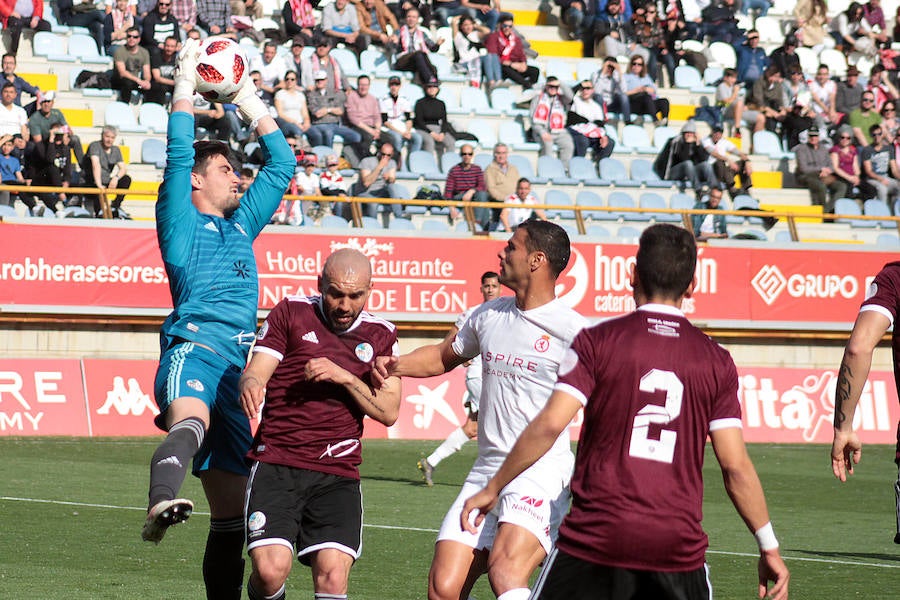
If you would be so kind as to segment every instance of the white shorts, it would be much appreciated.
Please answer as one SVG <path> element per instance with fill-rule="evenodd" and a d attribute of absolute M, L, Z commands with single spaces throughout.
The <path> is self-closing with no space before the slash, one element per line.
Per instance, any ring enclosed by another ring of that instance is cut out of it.
<path fill-rule="evenodd" d="M 477 534 L 463 531 L 460 525 L 460 517 L 465 501 L 485 487 L 490 477 L 485 475 L 470 472 L 460 493 L 447 513 L 438 534 L 438 541 L 445 540 L 456 541 L 478 550 L 491 548 L 500 522 L 514 524 L 524 528 L 535 536 L 548 555 L 557 536 L 559 526 L 569 507 L 570 495 L 568 487 L 559 479 L 558 475 L 541 478 L 520 475 L 502 490 L 496 506 L 483 520 Z"/>

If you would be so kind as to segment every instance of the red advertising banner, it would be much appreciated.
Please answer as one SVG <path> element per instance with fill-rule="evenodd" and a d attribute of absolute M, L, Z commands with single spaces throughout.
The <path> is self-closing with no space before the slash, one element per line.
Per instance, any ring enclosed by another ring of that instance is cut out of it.
<path fill-rule="evenodd" d="M 129 436 L 156 435 L 164 433 L 153 424 L 153 417 L 160 414 L 153 396 L 154 380 L 157 367 L 157 361 L 92 360 L 94 359 L 83 359 L 88 416 L 93 436 Z"/>
<path fill-rule="evenodd" d="M 0 435 L 55 435 L 86 436 L 90 434 L 86 412 L 83 388 L 83 378 L 79 361 L 75 360 L 31 359 L 4 359 L 0 368 Z"/>
<path fill-rule="evenodd" d="M 5 360 L 0 375 L 0 435 L 140 436 L 161 434 L 153 425 L 153 418 L 158 412 L 152 396 L 155 361 L 100 360 L 22 360 Z M 739 367 L 739 398 L 743 408 L 744 438 L 750 442 L 803 443 L 831 443 L 836 373 L 831 370 Z M 365 422 L 366 438 L 417 439 L 442 440 L 464 422 L 464 370 L 457 369 L 440 377 L 404 380 L 400 417 L 394 426 L 387 428 L 370 419 Z M 893 444 L 900 410 L 892 372 L 877 371 L 870 374 L 859 404 L 854 425 L 864 443 Z M 580 431 L 580 420 L 571 426 L 572 439 L 577 439 Z"/>
<path fill-rule="evenodd" d="M 497 238 L 448 237 L 438 240 L 353 230 L 340 234 L 274 230 L 265 232 L 255 243 L 260 279 L 260 308 L 269 309 L 286 295 L 315 293 L 317 277 L 327 256 L 337 248 L 357 248 L 371 259 L 375 285 L 367 308 L 378 315 L 416 321 L 451 321 L 466 308 L 481 301 L 477 289 L 481 272 L 499 269 L 498 253 L 505 241 Z M 685 302 L 684 311 L 697 323 L 728 323 L 733 326 L 794 328 L 819 327 L 849 329 L 872 277 L 893 257 L 889 253 L 863 250 L 773 249 L 762 247 L 703 247 L 700 252 L 697 271 L 698 283 L 694 296 Z M 170 307 L 168 287 L 153 228 L 64 225 L 55 226 L 1 223 L 0 228 L 0 307 L 46 306 L 69 310 L 126 307 L 137 310 L 164 311 Z M 634 308 L 628 277 L 635 250 L 633 245 L 575 243 L 569 267 L 558 280 L 557 293 L 564 301 L 590 319 L 617 316 Z"/>

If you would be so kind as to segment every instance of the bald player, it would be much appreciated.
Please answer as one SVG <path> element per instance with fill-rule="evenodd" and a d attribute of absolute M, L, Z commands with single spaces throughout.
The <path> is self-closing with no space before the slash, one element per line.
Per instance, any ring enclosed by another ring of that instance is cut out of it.
<path fill-rule="evenodd" d="M 376 390 L 370 380 L 374 357 L 398 355 L 397 333 L 394 324 L 363 311 L 371 291 L 371 270 L 369 260 L 357 250 L 341 249 L 329 256 L 318 280 L 319 296 L 290 296 L 275 306 L 260 330 L 249 366 L 240 379 L 240 400 L 247 417 L 255 418 L 263 402 L 262 419 L 248 457 L 254 461 L 248 485 L 247 542 L 253 568 L 247 589 L 250 600 L 277 600 L 285 597 L 285 584 L 295 558 L 312 569 L 315 599 L 347 599 L 350 568 L 361 552 L 362 509 L 359 476 L 364 415 L 390 427 L 398 418 L 400 403 L 400 378 L 392 377 Z"/>

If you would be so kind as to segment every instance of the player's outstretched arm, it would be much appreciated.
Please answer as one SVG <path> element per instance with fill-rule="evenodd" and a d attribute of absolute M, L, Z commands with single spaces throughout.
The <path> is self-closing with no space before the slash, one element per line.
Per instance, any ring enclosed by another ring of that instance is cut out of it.
<path fill-rule="evenodd" d="M 383 387 L 389 377 L 401 377 L 406 376 L 422 378 L 434 376 L 442 374 L 465 362 L 466 359 L 456 354 L 452 347 L 452 340 L 445 339 L 436 344 L 423 346 L 407 354 L 397 357 L 377 357 L 372 371 L 373 381 L 377 387 Z"/>
<path fill-rule="evenodd" d="M 399 416 L 401 393 L 400 378 L 391 376 L 386 379 L 383 386 L 377 389 L 371 387 L 353 374 L 326 358 L 320 357 L 309 360 L 306 364 L 305 369 L 306 378 L 311 381 L 328 381 L 343 386 L 351 395 L 360 408 L 366 415 L 387 426 L 393 425 Z"/>
<path fill-rule="evenodd" d="M 785 600 L 788 596 L 789 572 L 780 555 L 777 542 L 770 522 L 764 494 L 758 475 L 747 452 L 740 427 L 728 427 L 710 432 L 713 447 L 722 472 L 726 490 L 740 516 L 756 538 L 760 549 L 760 558 L 758 566 L 759 584 L 759 597 L 775 600 Z M 769 581 L 773 582 L 772 587 L 768 590 Z"/>
<path fill-rule="evenodd" d="M 484 517 L 494 506 L 501 490 L 517 476 L 540 459 L 553 445 L 555 441 L 576 415 L 582 405 L 576 398 L 566 392 L 555 390 L 546 405 L 520 436 L 498 471 L 484 489 L 468 499 L 465 503 L 460 516 L 460 525 L 463 530 L 472 533 L 477 533 L 477 529 Z M 472 511 L 478 511 L 472 519 Z"/>
<path fill-rule="evenodd" d="M 874 349 L 890 326 L 890 319 L 879 311 L 870 310 L 859 313 L 844 353 L 838 376 L 835 393 L 834 434 L 831 456 L 833 474 L 841 481 L 846 481 L 847 473 L 852 474 L 854 466 L 861 460 L 861 442 L 852 429 L 853 420 L 858 402 L 863 391 L 871 366 Z"/>
<path fill-rule="evenodd" d="M 255 351 L 250 362 L 239 380 L 239 396 L 242 409 L 248 418 L 255 418 L 258 414 L 259 408 L 265 398 L 265 387 L 280 362 L 277 358 L 269 354 Z"/>

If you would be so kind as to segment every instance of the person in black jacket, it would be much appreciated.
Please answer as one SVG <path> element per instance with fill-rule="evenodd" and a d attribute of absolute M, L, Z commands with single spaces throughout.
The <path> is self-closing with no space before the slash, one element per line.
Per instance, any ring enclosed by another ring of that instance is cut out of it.
<path fill-rule="evenodd" d="M 422 149 L 431 152 L 437 151 L 438 162 L 444 152 L 453 152 L 455 147 L 455 139 L 452 134 L 445 103 L 437 97 L 440 87 L 440 82 L 436 77 L 432 77 L 425 84 L 426 95 L 417 101 L 413 110 L 413 125 L 422 137 Z"/>
<path fill-rule="evenodd" d="M 693 120 L 689 120 L 683 128 L 681 134 L 668 140 L 654 162 L 654 171 L 664 180 L 678 181 L 683 192 L 685 184 L 690 184 L 695 190 L 700 188 L 701 184 L 705 184 L 711 188 L 716 186 L 717 182 L 708 161 L 709 155 L 699 142 L 697 132 L 696 125 Z"/>
<path fill-rule="evenodd" d="M 141 26 L 142 31 L 140 45 L 148 49 L 153 57 L 155 52 L 162 51 L 167 37 L 172 36 L 179 36 L 179 22 L 173 15 L 171 10 L 172 0 L 159 0 L 155 8 L 144 17 Z"/>
<path fill-rule="evenodd" d="M 57 0 L 56 7 L 59 23 L 69 26 L 86 27 L 97 44 L 99 52 L 103 53 L 102 41 L 104 37 L 104 12 L 96 9 L 92 0 L 79 1 L 77 8 L 73 0 Z"/>

